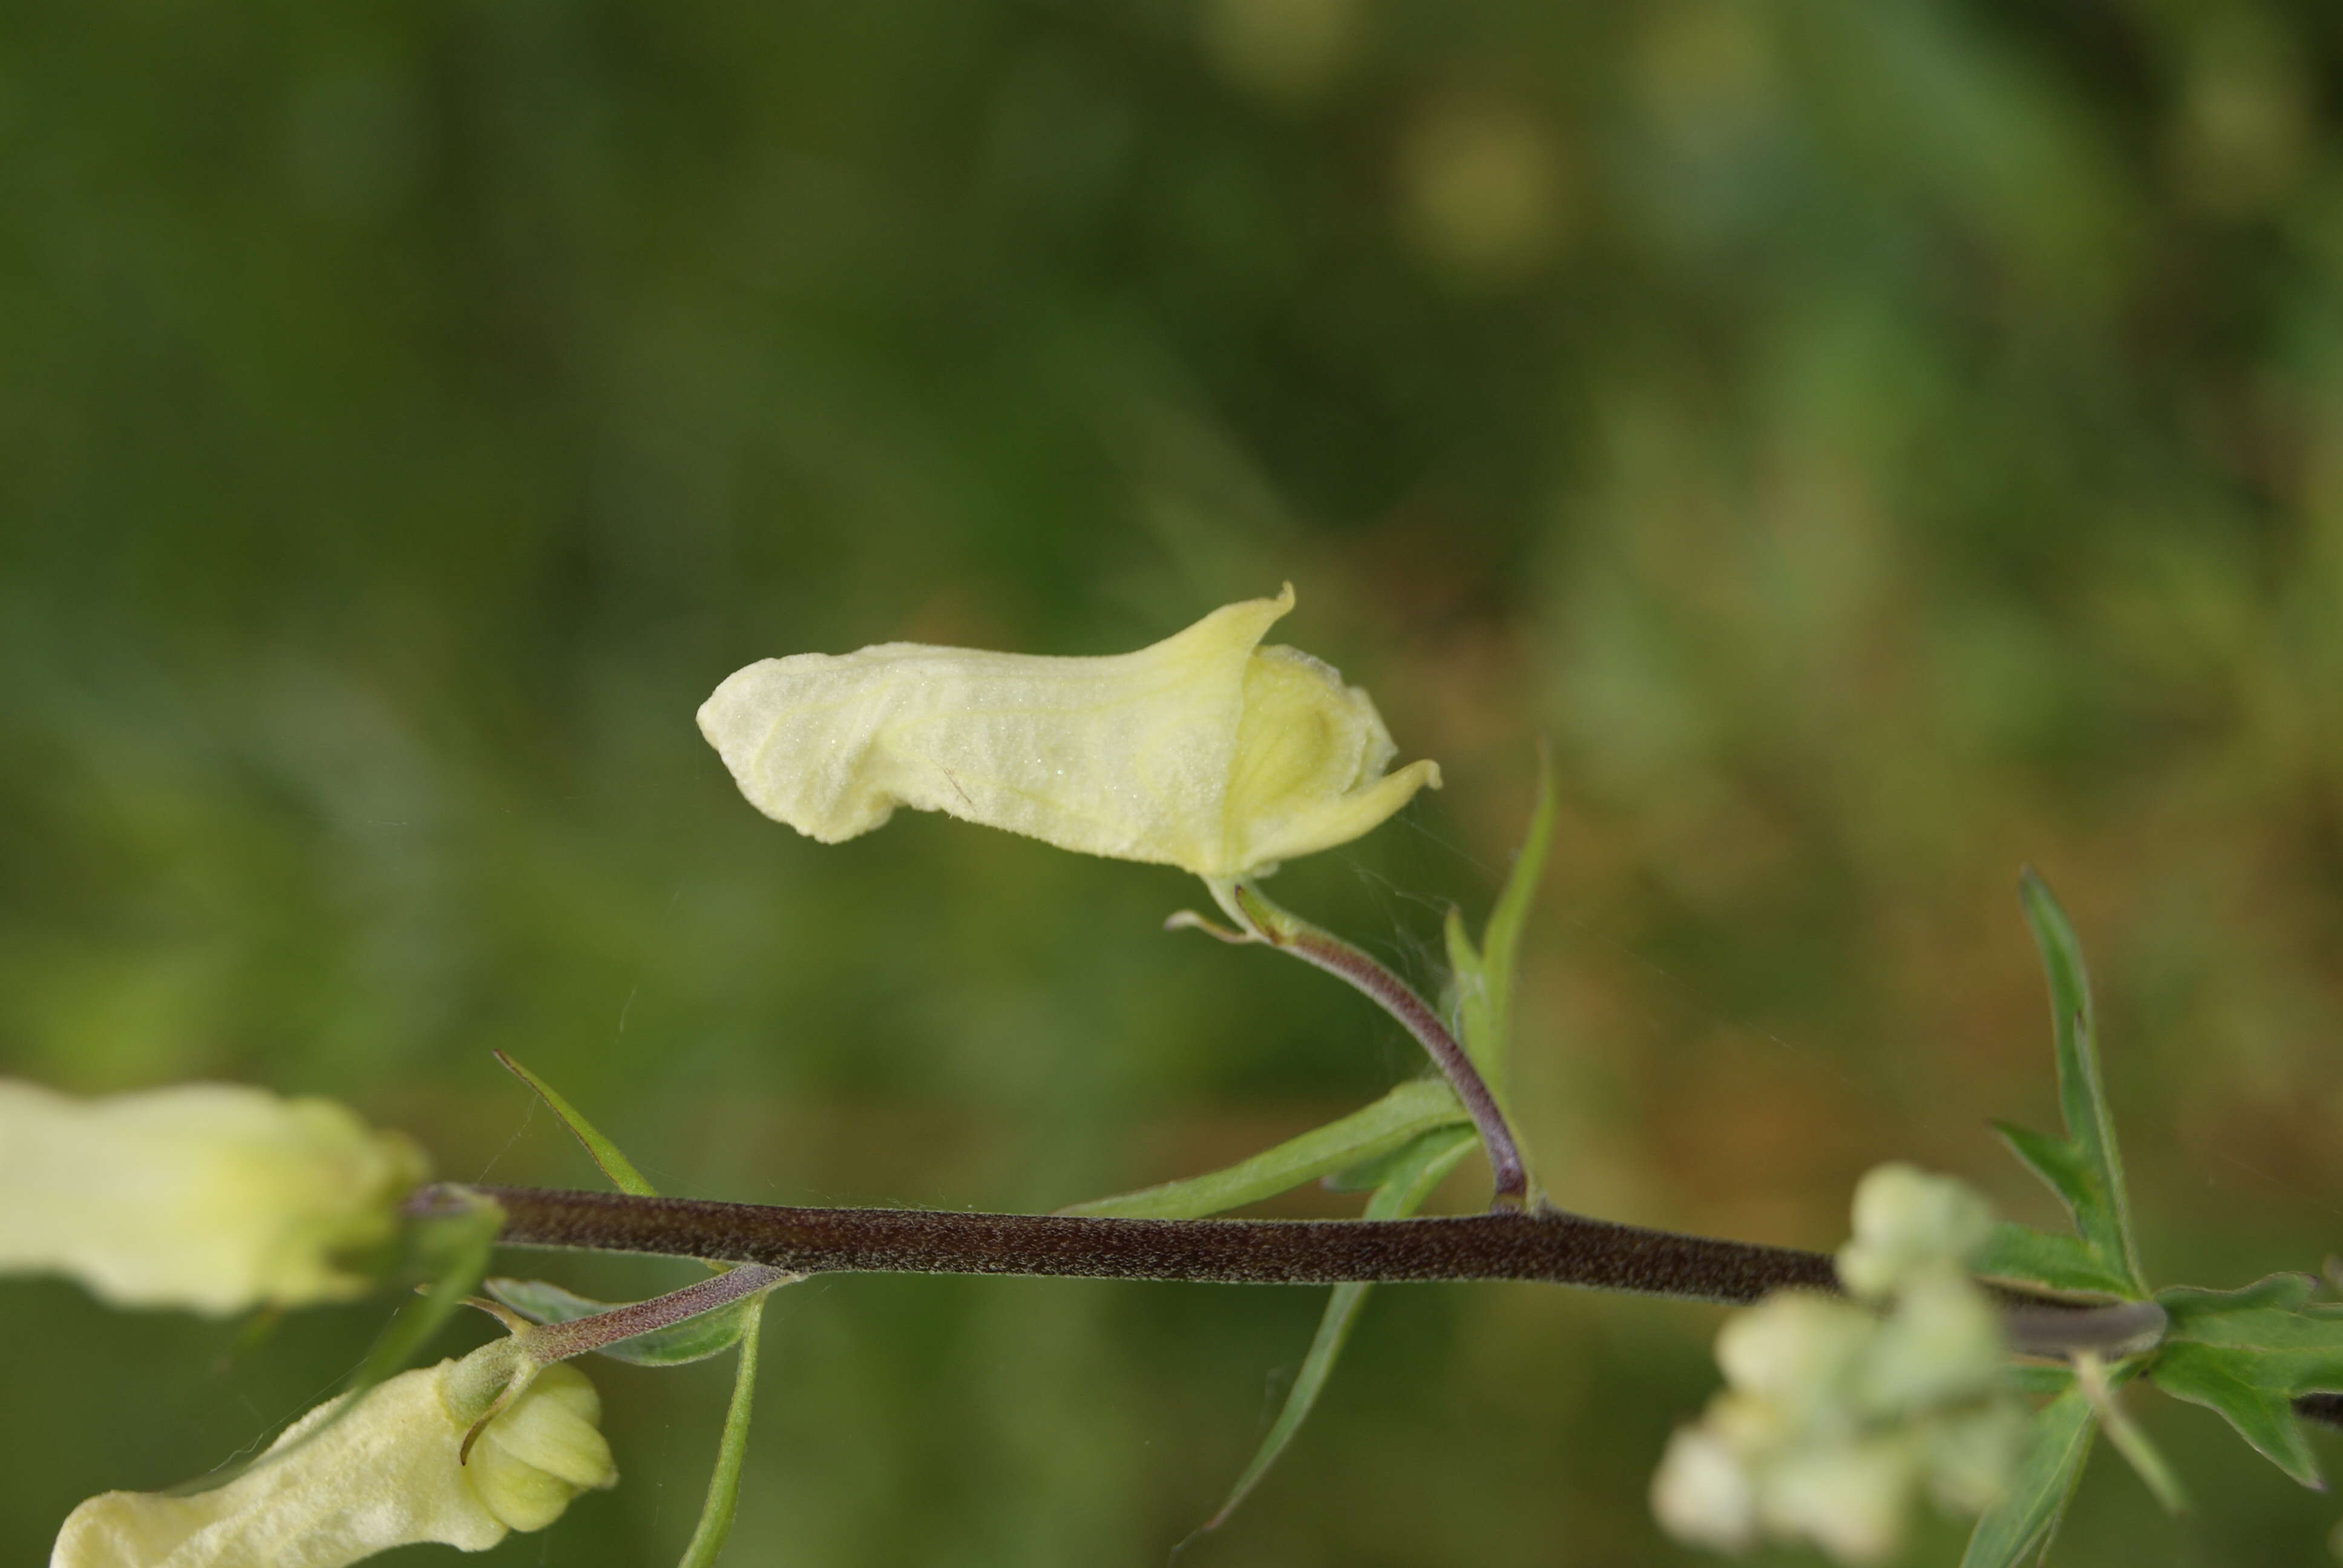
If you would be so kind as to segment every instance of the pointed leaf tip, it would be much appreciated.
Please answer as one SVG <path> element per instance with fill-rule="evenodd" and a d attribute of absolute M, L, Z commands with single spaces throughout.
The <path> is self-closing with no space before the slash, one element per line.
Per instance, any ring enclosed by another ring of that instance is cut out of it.
<path fill-rule="evenodd" d="M 491 1051 L 498 1063 L 530 1088 L 578 1141 L 612 1184 L 622 1191 L 634 1196 L 658 1196 L 657 1191 L 617 1146 L 596 1128 L 564 1096 L 504 1050 Z"/>

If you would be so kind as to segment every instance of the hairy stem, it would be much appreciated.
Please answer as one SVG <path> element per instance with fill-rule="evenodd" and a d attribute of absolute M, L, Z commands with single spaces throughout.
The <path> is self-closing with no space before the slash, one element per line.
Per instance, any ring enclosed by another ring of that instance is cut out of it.
<path fill-rule="evenodd" d="M 493 1198 L 506 1211 L 503 1245 L 625 1251 L 756 1264 L 792 1273 L 846 1271 L 1004 1274 L 1262 1284 L 1524 1280 L 1727 1303 L 1749 1302 L 1777 1287 L 1836 1288 L 1828 1255 L 1648 1230 L 1554 1211 L 1396 1221 L 1175 1221 L 893 1210 L 788 1208 L 707 1201 L 505 1187 L 425 1188 L 408 1206 L 426 1212 L 465 1191 Z"/>
<path fill-rule="evenodd" d="M 2055 1356 L 2084 1352 L 2117 1357 L 2152 1348 L 2161 1337 L 2169 1320 L 2163 1307 L 2152 1301 L 2135 1301 L 2087 1308 L 2038 1305 L 2018 1296 L 2004 1306 L 2003 1328 L 2011 1348 L 2021 1354 Z"/>
<path fill-rule="evenodd" d="M 1575 1216 L 1549 1208 L 1457 1218 L 1341 1221 L 1156 1220 L 895 1210 L 797 1208 L 564 1190 L 437 1184 L 420 1188 L 405 1204 L 409 1216 L 425 1217 L 492 1199 L 506 1215 L 499 1243 L 518 1247 L 628 1252 L 762 1266 L 789 1275 L 837 1272 L 962 1273 L 1250 1284 L 1321 1284 L 1519 1280 L 1727 1304 L 1746 1304 L 1776 1289 L 1840 1290 L 1830 1254 L 1686 1235 Z M 2028 1355 L 2126 1352 L 2164 1316 L 2152 1302 L 2082 1308 L 1996 1285 L 2015 1348 Z M 2302 1417 L 2343 1429 L 2343 1395 L 2315 1392 L 2292 1402 Z"/>
<path fill-rule="evenodd" d="M 1523 1210 L 1527 1201 L 1527 1172 L 1514 1136 L 1493 1091 L 1465 1050 L 1432 1008 L 1403 980 L 1361 950 L 1281 909 L 1247 883 L 1238 882 L 1230 890 L 1227 902 L 1252 937 L 1342 980 L 1383 1007 L 1422 1044 L 1455 1092 L 1478 1131 L 1492 1168 L 1493 1206 L 1502 1211 Z"/>
<path fill-rule="evenodd" d="M 554 1323 L 538 1323 L 520 1332 L 519 1338 L 534 1359 L 544 1362 L 564 1360 L 674 1325 L 742 1299 L 793 1282 L 789 1273 L 750 1263 L 662 1296 L 623 1305 L 598 1313 Z M 508 1225 L 502 1241 L 512 1242 Z"/>

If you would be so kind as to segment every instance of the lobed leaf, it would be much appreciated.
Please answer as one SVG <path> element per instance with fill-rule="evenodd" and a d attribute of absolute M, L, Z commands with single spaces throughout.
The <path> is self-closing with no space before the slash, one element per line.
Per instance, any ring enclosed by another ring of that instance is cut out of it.
<path fill-rule="evenodd" d="M 1972 1262 L 1973 1272 L 1988 1278 L 2035 1285 L 2061 1293 L 2129 1296 L 2129 1282 L 2106 1268 L 2089 1248 L 2074 1235 L 2044 1232 L 2010 1222 L 1997 1223 L 1986 1244 Z"/>
<path fill-rule="evenodd" d="M 1991 1125 L 2015 1156 L 2056 1194 L 2080 1224 L 2081 1215 L 2101 1201 L 2098 1188 L 2072 1141 L 1996 1120 Z"/>
<path fill-rule="evenodd" d="M 2305 1393 L 2343 1392 L 2343 1306 L 2309 1302 L 2316 1282 L 2305 1274 L 2277 1274 L 2238 1291 L 2218 1292 L 2186 1287 L 2168 1289 L 2157 1296 L 2170 1320 L 2165 1345 L 2147 1371 L 2151 1381 L 2169 1395 L 2215 1410 L 2252 1446 L 2304 1486 L 2324 1490 L 2324 1481 L 2291 1402 Z"/>
<path fill-rule="evenodd" d="M 2158 1388 L 2175 1398 L 2206 1406 L 2222 1416 L 2247 1442 L 2298 1483 L 2315 1490 L 2324 1490 L 2324 1482 L 2289 1399 L 2264 1385 L 2250 1352 L 2196 1344 L 2167 1345 L 2149 1375 Z"/>
<path fill-rule="evenodd" d="M 2056 1141 L 2027 1134 L 2030 1149 L 2020 1147 L 2011 1128 L 2002 1131 L 2020 1157 L 2055 1187 L 2073 1210 L 2078 1231 L 2104 1266 L 2127 1282 L 2127 1295 L 2144 1298 L 2147 1293 L 2131 1231 L 2125 1180 L 2110 1109 L 2106 1099 L 2097 1051 L 2095 1013 L 2079 940 L 2068 918 L 2041 878 L 2029 868 L 2020 875 L 2021 901 L 2042 957 L 2050 994 L 2060 1104 L 2066 1129 L 2065 1159 L 2052 1155 Z"/>

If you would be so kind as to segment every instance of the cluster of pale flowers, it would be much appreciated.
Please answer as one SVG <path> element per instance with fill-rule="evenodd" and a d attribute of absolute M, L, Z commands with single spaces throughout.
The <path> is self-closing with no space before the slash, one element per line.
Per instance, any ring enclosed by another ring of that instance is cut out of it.
<path fill-rule="evenodd" d="M 2026 1440 L 2027 1412 L 2006 1377 L 2006 1352 L 1996 1307 L 1965 1266 L 1988 1235 L 1993 1220 L 1984 1201 L 1960 1182 L 1894 1163 L 1871 1171 L 1856 1188 L 1853 1239 L 1836 1254 L 1836 1271 L 1855 1300 L 1780 1292 L 1727 1321 L 1715 1349 L 1727 1384 L 1699 1422 L 1674 1433 L 1653 1484 L 1653 1506 L 1661 1524 L 1681 1539 L 1728 1552 L 1745 1551 L 1763 1539 L 1812 1542 L 1845 1563 L 1879 1563 L 1900 1551 L 1915 1497 L 1924 1491 L 1946 1512 L 1976 1514 L 2000 1495 Z"/>
<path fill-rule="evenodd" d="M 833 843 L 880 826 L 899 805 L 939 810 L 1091 854 L 1182 866 L 1223 895 L 1235 879 L 1367 833 L 1440 775 L 1432 761 L 1385 773 L 1396 751 L 1370 699 L 1319 660 L 1260 639 L 1295 602 L 1290 586 L 1278 598 L 1232 604 L 1147 649 L 1111 658 L 1044 658 L 902 644 L 764 660 L 726 679 L 699 712 L 700 727 L 755 806 L 817 839 Z M 203 1083 L 82 1101 L 32 1084 L 0 1082 L 0 1272 L 61 1272 L 114 1306 L 231 1312 L 348 1300 L 372 1287 L 404 1199 L 427 1174 L 420 1150 L 328 1101 Z M 551 1523 L 578 1493 L 617 1480 L 593 1386 L 573 1366 L 537 1364 L 508 1339 L 308 1412 L 228 1483 L 189 1495 L 109 1492 L 75 1508 L 56 1539 L 51 1568 L 335 1568 L 401 1545 L 435 1541 L 475 1552 Z"/>

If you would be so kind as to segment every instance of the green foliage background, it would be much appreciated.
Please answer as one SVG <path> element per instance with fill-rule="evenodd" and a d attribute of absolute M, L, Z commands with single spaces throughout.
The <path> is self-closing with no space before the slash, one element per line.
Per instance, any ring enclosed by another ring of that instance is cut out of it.
<path fill-rule="evenodd" d="M 336 1095 L 424 1139 L 448 1177 L 588 1183 L 593 1171 L 487 1053 L 508 1048 L 573 1096 L 667 1191 L 742 1199 L 1039 1209 L 1209 1167 L 1365 1101 L 1418 1065 L 1395 1028 L 1302 966 L 1156 931 L 1192 883 L 924 818 L 825 849 L 745 807 L 690 723 L 713 682 L 754 657 L 906 638 L 1073 654 L 1124 650 L 1290 577 L 1302 596 L 1286 634 L 1373 689 L 1406 755 L 1440 758 L 1450 786 L 1364 843 L 1287 870 L 1278 898 L 1435 981 L 1440 908 L 1486 907 L 1526 809 L 1534 736 L 1553 739 L 1565 811 L 1525 966 L 1516 1100 L 1558 1201 L 1618 1218 L 1827 1247 L 1857 1172 L 1900 1154 L 1977 1180 L 2020 1219 L 2052 1218 L 1983 1123 L 2053 1121 L 2046 1006 L 2012 886 L 2030 859 L 2073 910 L 2101 983 L 2106 1055 L 2152 1277 L 2225 1286 L 2318 1261 L 2343 1227 L 2343 14 L 2326 5 L 1840 0 L 1452 6 L 1405 0 L 830 3 L 29 1 L 0 25 L 0 1067 L 86 1092 L 208 1075 Z M 1241 1468 L 1316 1321 L 1316 1293 L 1066 1282 L 841 1279 L 777 1296 L 735 1563 L 918 1565 L 1159 1563 Z M 1381 1291 L 1312 1430 L 1197 1565 L 1670 1562 L 1643 1498 L 1664 1432 L 1706 1396 L 1715 1313 L 1524 1287 Z M 33 1562 L 79 1497 L 183 1481 L 262 1438 L 353 1363 L 387 1303 L 299 1317 L 253 1346 L 239 1325 L 106 1313 L 68 1285 L 5 1283 L 0 1558 Z M 2187 1407 L 2139 1401 L 2202 1506 L 2176 1525 L 2110 1464 L 2086 1482 L 2065 1562 L 2308 1562 L 2334 1516 Z M 598 1369 L 626 1483 L 491 1562 L 657 1564 L 689 1534 L 727 1391 L 716 1363 L 673 1372 Z M 604 1296 L 689 1277 L 606 1262 L 559 1276 Z M 1434 1207 L 1475 1202 L 1472 1162 Z"/>

